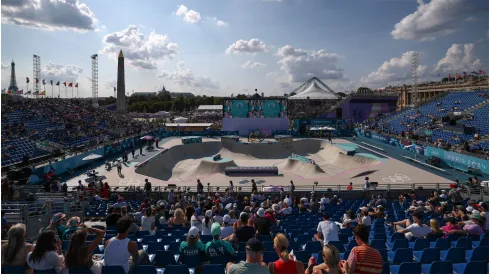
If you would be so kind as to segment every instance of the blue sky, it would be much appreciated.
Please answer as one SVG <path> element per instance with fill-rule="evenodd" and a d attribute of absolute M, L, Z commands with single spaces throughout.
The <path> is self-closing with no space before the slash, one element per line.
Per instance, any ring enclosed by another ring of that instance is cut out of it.
<path fill-rule="evenodd" d="M 8 87 L 10 74 L 9 64 L 12 57 L 16 63 L 18 87 L 26 90 L 25 77 L 32 78 L 32 54 L 40 54 L 43 79 L 80 82 L 80 95 L 88 97 L 91 93 L 91 70 L 90 55 L 99 53 L 99 96 L 110 96 L 116 79 L 117 54 L 121 48 L 126 55 L 126 91 L 144 92 L 157 91 L 163 84 L 171 91 L 222 96 L 240 93 L 251 93 L 255 88 L 268 95 L 281 95 L 292 90 L 311 77 L 315 75 L 337 91 L 351 90 L 363 85 L 373 88 L 396 84 L 401 81 L 410 82 L 410 51 L 420 51 L 420 70 L 423 80 L 436 79 L 438 74 L 445 75 L 488 68 L 488 1 L 478 0 L 389 1 L 354 0 L 344 1 L 322 0 L 193 0 L 186 1 L 71 0 L 3 0 L 2 5 L 1 49 L 2 67 L 2 88 Z M 47 86 L 48 95 L 52 89 Z"/>

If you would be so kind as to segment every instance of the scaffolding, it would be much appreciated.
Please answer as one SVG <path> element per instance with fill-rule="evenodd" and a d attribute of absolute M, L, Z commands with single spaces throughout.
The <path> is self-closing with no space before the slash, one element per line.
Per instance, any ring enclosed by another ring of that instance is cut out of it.
<path fill-rule="evenodd" d="M 419 72 L 419 53 L 417 52 L 412 52 L 412 85 L 411 104 L 415 107 L 417 107 L 419 102 L 418 97 L 418 92 Z"/>
<path fill-rule="evenodd" d="M 92 72 L 92 103 L 94 107 L 98 107 L 99 106 L 98 103 L 98 56 L 99 55 L 95 54 L 91 56 Z"/>
<path fill-rule="evenodd" d="M 40 56 L 39 56 L 35 54 L 33 56 L 33 92 L 36 96 L 36 98 L 38 97 L 40 92 L 41 70 L 41 61 Z"/>

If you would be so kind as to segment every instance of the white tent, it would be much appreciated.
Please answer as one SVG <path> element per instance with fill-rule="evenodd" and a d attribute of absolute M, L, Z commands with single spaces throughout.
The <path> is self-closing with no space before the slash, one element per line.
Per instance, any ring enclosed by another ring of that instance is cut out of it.
<path fill-rule="evenodd" d="M 322 81 L 320 84 L 325 87 L 323 88 L 318 84 L 320 80 L 315 79 L 317 78 L 312 78 L 301 86 L 297 88 L 294 92 L 297 92 L 297 94 L 288 98 L 289 99 L 308 99 L 306 98 L 315 99 L 340 99 L 341 97 L 337 94 L 325 84 Z"/>
<path fill-rule="evenodd" d="M 188 121 L 188 118 L 182 117 L 177 117 L 179 118 L 175 118 L 174 121 L 174 122 L 179 123 L 184 123 Z"/>
<path fill-rule="evenodd" d="M 154 114 L 155 117 L 170 117 L 171 115 L 171 113 L 169 112 L 163 111 L 161 111 Z"/>

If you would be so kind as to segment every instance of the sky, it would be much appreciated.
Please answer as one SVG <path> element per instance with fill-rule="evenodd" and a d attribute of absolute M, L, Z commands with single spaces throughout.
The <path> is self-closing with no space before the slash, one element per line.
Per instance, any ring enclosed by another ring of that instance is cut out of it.
<path fill-rule="evenodd" d="M 287 94 L 315 75 L 337 92 L 365 87 L 376 88 L 411 82 L 412 66 L 412 52 L 418 52 L 421 81 L 436 80 L 451 74 L 483 70 L 488 71 L 489 49 L 489 2 L 484 0 L 398 0 L 178 0 L 137 0 L 1 0 L 1 88 L 8 88 L 10 80 L 10 61 L 15 60 L 18 87 L 23 90 L 32 89 L 33 69 L 33 53 L 41 56 L 41 76 L 47 83 L 45 90 L 51 95 L 50 80 L 79 83 L 79 97 L 89 97 L 92 93 L 91 55 L 98 54 L 98 89 L 100 97 L 112 96 L 117 76 L 117 55 L 122 48 L 125 58 L 126 92 L 154 92 L 162 89 L 163 85 L 172 92 L 190 92 L 197 95 L 220 96 L 257 91 L 269 96 Z M 55 86 L 53 91 L 56 97 L 59 91 Z M 26 77 L 32 79 L 27 88 Z M 61 87 L 61 97 L 66 95 Z"/>

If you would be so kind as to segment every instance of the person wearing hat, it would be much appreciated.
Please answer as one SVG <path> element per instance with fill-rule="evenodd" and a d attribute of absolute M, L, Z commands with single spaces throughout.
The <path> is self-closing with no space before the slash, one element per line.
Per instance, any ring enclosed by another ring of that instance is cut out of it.
<path fill-rule="evenodd" d="M 224 215 L 223 220 L 221 231 L 221 235 L 220 236 L 221 238 L 225 238 L 233 234 L 234 230 L 233 229 L 233 223 L 231 223 L 231 219 L 230 215 L 226 214 L 228 215 Z"/>
<path fill-rule="evenodd" d="M 423 213 L 418 211 L 417 211 L 413 213 L 412 212 L 411 216 L 413 220 L 413 223 L 411 224 L 409 219 L 406 219 L 406 226 L 407 227 L 398 229 L 397 233 L 404 233 L 408 240 L 412 237 L 421 238 L 427 237 L 426 236 L 433 231 L 432 230 L 428 225 L 423 224 Z"/>
<path fill-rule="evenodd" d="M 254 224 L 257 231 L 259 235 L 270 235 L 270 229 L 272 225 L 271 221 L 269 219 L 265 218 L 265 209 L 260 207 L 256 213 L 256 217 L 254 221 Z"/>
<path fill-rule="evenodd" d="M 56 213 L 52 218 L 49 226 L 45 228 L 45 231 L 49 230 L 53 230 L 54 231 L 58 234 L 59 238 L 61 238 L 63 233 L 64 232 L 69 228 L 63 224 L 66 222 L 66 215 L 62 213 Z"/>
<path fill-rule="evenodd" d="M 85 225 L 81 223 L 81 219 L 77 216 L 74 216 L 69 219 L 66 225 L 67 229 L 62 233 L 62 240 L 70 240 L 73 233 L 79 229 L 87 227 Z"/>
<path fill-rule="evenodd" d="M 240 262 L 236 264 L 229 262 L 226 267 L 226 274 L 269 274 L 270 272 L 266 264 L 262 261 L 263 257 L 264 246 L 262 242 L 256 238 L 252 238 L 247 241 L 246 246 L 246 260 Z"/>
<path fill-rule="evenodd" d="M 211 235 L 213 236 L 213 240 L 208 242 L 205 246 L 204 250 L 209 258 L 212 264 L 218 263 L 220 264 L 224 264 L 230 261 L 235 261 L 236 253 L 232 246 L 227 242 L 222 240 L 220 237 L 222 233 L 219 223 L 214 222 L 211 228 Z"/>
<path fill-rule="evenodd" d="M 204 250 L 204 246 L 200 239 L 199 233 L 199 229 L 195 227 L 191 227 L 188 232 L 187 236 L 186 237 L 186 241 L 181 242 L 180 249 L 180 255 L 179 262 L 182 262 L 184 257 L 190 257 L 199 255 L 201 259 L 205 258 Z"/>
<path fill-rule="evenodd" d="M 338 235 L 340 230 L 338 226 L 335 222 L 330 221 L 329 214 L 326 212 L 322 213 L 323 221 L 319 222 L 319 223 L 317 227 L 317 231 L 318 233 L 314 235 L 315 240 L 320 241 L 322 241 L 324 245 L 328 244 L 331 241 L 339 241 L 339 235 Z"/>
<path fill-rule="evenodd" d="M 462 230 L 452 230 L 448 233 L 450 234 L 458 234 L 465 235 L 467 234 L 475 236 L 480 236 L 484 234 L 485 228 L 485 218 L 478 213 L 474 213 L 476 214 L 471 215 L 471 221 L 473 222 L 465 225 L 464 226 Z"/>
<path fill-rule="evenodd" d="M 214 220 L 212 216 L 212 210 L 207 210 L 205 213 L 204 219 L 202 222 L 202 235 L 211 235 L 211 227 L 214 222 Z"/>

